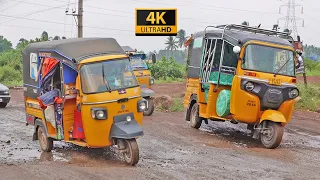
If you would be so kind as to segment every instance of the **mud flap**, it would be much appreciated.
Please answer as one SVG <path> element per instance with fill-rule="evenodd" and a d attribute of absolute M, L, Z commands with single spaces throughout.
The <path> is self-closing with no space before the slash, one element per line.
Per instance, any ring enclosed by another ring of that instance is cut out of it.
<path fill-rule="evenodd" d="M 130 114 L 126 114 L 114 117 L 114 122 L 112 125 L 109 137 L 111 138 L 124 139 L 130 139 L 135 138 L 139 136 L 143 136 L 144 135 L 142 127 L 140 126 L 134 118 L 133 113 L 128 113 Z M 127 121 L 127 117 L 130 116 L 131 120 L 129 121 Z"/>
<path fill-rule="evenodd" d="M 155 92 L 152 90 L 148 88 L 141 88 L 141 93 L 142 97 L 150 97 L 154 96 Z"/>

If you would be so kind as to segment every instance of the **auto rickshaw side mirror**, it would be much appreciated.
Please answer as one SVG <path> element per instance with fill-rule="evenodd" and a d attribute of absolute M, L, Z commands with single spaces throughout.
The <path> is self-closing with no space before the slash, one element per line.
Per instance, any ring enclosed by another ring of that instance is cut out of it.
<path fill-rule="evenodd" d="M 156 55 L 154 54 L 152 54 L 152 63 L 155 64 L 156 62 Z"/>

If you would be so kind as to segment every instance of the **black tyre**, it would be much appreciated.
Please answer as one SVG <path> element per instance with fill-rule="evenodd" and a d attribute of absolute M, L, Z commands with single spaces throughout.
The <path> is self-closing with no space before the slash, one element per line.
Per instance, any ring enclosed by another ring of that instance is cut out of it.
<path fill-rule="evenodd" d="M 197 103 L 193 104 L 193 105 L 191 109 L 190 116 L 190 124 L 192 128 L 199 129 L 202 123 L 203 118 L 199 117 L 199 111 L 198 104 Z"/>
<path fill-rule="evenodd" d="M 7 105 L 7 103 L 0 103 L 0 108 L 5 108 Z"/>
<path fill-rule="evenodd" d="M 136 141 L 136 139 L 127 139 L 129 140 L 124 140 L 124 143 L 126 148 L 126 152 L 123 153 L 125 161 L 126 161 L 126 163 L 132 166 L 136 165 L 139 161 L 139 150 L 138 145 Z"/>
<path fill-rule="evenodd" d="M 282 140 L 284 129 L 284 128 L 280 123 L 270 122 L 272 121 L 268 121 L 264 123 L 268 123 L 266 125 L 267 130 L 266 130 L 262 133 L 260 138 L 261 140 L 261 142 L 266 148 L 271 149 L 277 148 L 280 144 Z"/>
<path fill-rule="evenodd" d="M 147 99 L 148 103 L 148 108 L 143 112 L 144 116 L 151 116 L 153 114 L 154 110 L 154 103 L 152 99 L 150 98 Z"/>
<path fill-rule="evenodd" d="M 47 135 L 43 127 L 41 126 L 39 126 L 37 132 L 38 137 L 40 146 L 42 151 L 47 152 L 51 152 L 51 151 L 53 148 L 53 140 L 47 137 Z"/>

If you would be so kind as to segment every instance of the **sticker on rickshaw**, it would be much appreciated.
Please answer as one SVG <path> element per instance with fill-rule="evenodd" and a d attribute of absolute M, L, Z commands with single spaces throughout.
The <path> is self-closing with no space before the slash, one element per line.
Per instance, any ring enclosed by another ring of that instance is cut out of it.
<path fill-rule="evenodd" d="M 282 82 L 281 83 L 281 79 L 273 78 L 272 77 L 269 81 L 269 84 L 280 86 Z"/>

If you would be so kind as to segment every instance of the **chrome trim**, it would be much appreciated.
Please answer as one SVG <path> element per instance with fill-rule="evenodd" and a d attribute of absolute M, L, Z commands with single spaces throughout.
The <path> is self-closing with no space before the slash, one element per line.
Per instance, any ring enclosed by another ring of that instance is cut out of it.
<path fill-rule="evenodd" d="M 261 82 L 265 82 L 268 83 L 269 81 L 268 80 L 264 80 L 250 77 L 244 76 L 240 76 L 238 75 L 237 77 L 249 80 L 257 81 Z M 287 83 L 281 83 L 281 85 L 289 86 L 294 87 L 298 87 L 296 85 Z"/>
<path fill-rule="evenodd" d="M 264 80 L 250 77 L 246 76 L 242 76 L 238 75 L 237 77 L 250 80 L 262 82 L 270 82 L 268 80 Z"/>
<path fill-rule="evenodd" d="M 83 105 L 89 105 L 102 104 L 114 102 L 117 102 L 119 100 L 111 100 L 107 101 L 95 102 L 88 102 L 80 103 Z M 133 99 L 141 97 L 141 95 L 137 96 L 133 96 L 127 98 L 129 99 Z"/>
<path fill-rule="evenodd" d="M 193 68 L 198 68 L 199 69 L 201 67 L 191 66 L 187 66 Z"/>
<path fill-rule="evenodd" d="M 0 95 L 0 98 L 11 98 L 11 95 Z"/>

